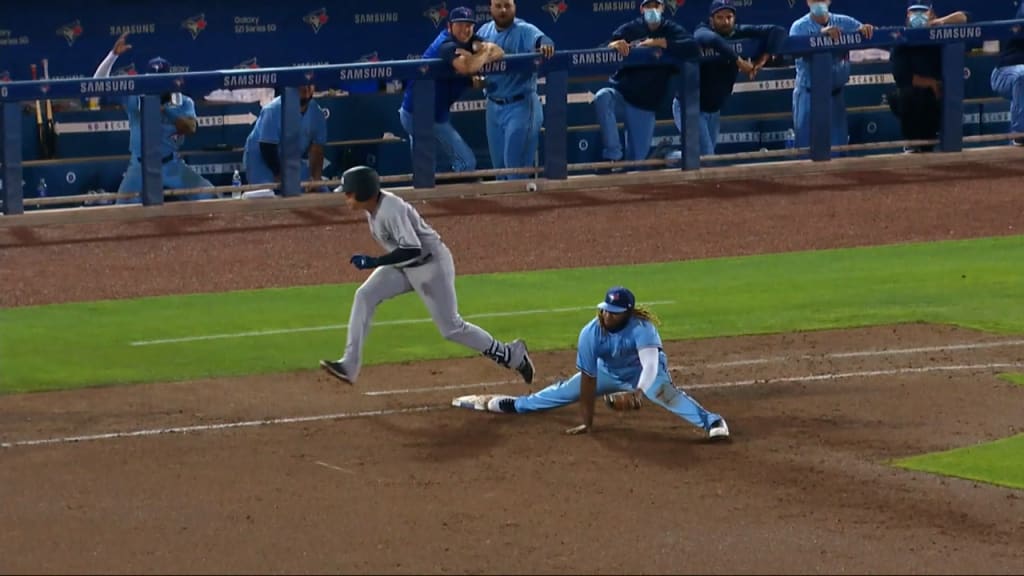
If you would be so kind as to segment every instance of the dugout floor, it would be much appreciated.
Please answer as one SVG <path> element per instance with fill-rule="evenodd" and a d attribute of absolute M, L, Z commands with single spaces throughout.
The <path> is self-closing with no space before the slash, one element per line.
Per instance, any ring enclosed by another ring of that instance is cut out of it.
<path fill-rule="evenodd" d="M 368 367 L 356 388 L 344 386 L 318 372 L 0 397 L 0 441 L 16 445 L 0 451 L 0 483 L 4 504 L 0 535 L 0 572 L 85 572 L 662 573 L 880 573 L 1012 573 L 1024 566 L 1024 498 L 1019 491 L 895 469 L 884 464 L 890 459 L 1008 436 L 1023 431 L 1024 390 L 994 377 L 1024 361 L 1024 338 L 1000 337 L 944 326 L 907 325 L 670 343 L 667 350 L 678 382 L 709 408 L 729 418 L 733 442 L 708 445 L 696 430 L 653 407 L 622 415 L 598 409 L 599 434 L 575 439 L 559 435 L 576 420 L 575 408 L 515 418 L 450 408 L 456 394 L 524 391 L 506 372 L 481 359 Z M 1020 233 L 1020 170 L 980 165 L 758 181 L 429 202 L 423 210 L 453 248 L 460 272 L 475 272 L 682 258 Z M 6 269 L 32 270 L 24 284 L 0 297 L 3 306 L 75 300 L 355 280 L 344 263 L 349 253 L 371 247 L 364 220 L 337 209 L 1 230 L 0 253 Z M 570 351 L 535 355 L 542 381 L 572 369 Z M 126 266 L 128 254 L 145 254 L 143 266 Z M 69 436 L 105 436 L 71 443 Z"/>

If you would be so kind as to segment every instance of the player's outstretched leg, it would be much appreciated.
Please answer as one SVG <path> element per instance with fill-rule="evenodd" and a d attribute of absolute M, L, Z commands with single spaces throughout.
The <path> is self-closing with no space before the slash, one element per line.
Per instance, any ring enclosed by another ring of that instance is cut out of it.
<path fill-rule="evenodd" d="M 722 416 L 708 411 L 684 391 L 678 388 L 668 379 L 658 379 L 647 389 L 642 391 L 649 400 L 704 430 L 710 438 L 725 438 L 729 436 L 728 426 Z"/>
<path fill-rule="evenodd" d="M 345 351 L 342 359 L 336 361 L 322 360 L 319 365 L 331 375 L 350 384 L 354 384 L 360 372 L 363 347 L 365 339 L 368 334 L 376 307 L 383 301 L 411 290 L 411 286 L 402 272 L 391 267 L 378 267 L 356 291 L 350 314 Z"/>
<path fill-rule="evenodd" d="M 454 264 L 450 251 L 440 246 L 434 254 L 434 261 L 408 271 L 409 281 L 426 306 L 441 335 L 446 339 L 477 351 L 500 365 L 517 371 L 527 384 L 532 383 L 535 370 L 525 342 L 519 339 L 506 343 L 496 339 L 484 329 L 463 319 L 458 311 L 454 280 L 455 276 Z"/>
<path fill-rule="evenodd" d="M 475 395 L 456 398 L 453 402 L 454 406 L 498 413 L 510 414 L 543 411 L 561 407 L 577 402 L 580 397 L 581 374 L 577 372 L 573 377 L 558 381 L 532 394 L 519 396 L 499 395 Z M 596 394 L 599 396 L 630 389 L 629 386 L 611 378 L 606 378 L 599 374 Z"/>

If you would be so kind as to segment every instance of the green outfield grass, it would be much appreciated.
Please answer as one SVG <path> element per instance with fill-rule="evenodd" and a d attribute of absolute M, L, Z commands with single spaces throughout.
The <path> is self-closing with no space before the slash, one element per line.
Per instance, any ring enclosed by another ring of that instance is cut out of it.
<path fill-rule="evenodd" d="M 1006 374 L 1001 374 L 1000 378 L 1012 383 L 1024 386 L 1024 374 L 1014 373 L 1008 373 Z"/>
<path fill-rule="evenodd" d="M 1024 452 L 1024 434 L 989 443 L 942 452 L 913 457 L 893 462 L 898 467 L 979 481 L 1009 487 L 1024 489 L 1024 460 L 1021 456 Z"/>
<path fill-rule="evenodd" d="M 994 332 L 1024 332 L 1024 236 L 975 240 L 809 252 L 618 267 L 568 269 L 525 273 L 460 276 L 458 285 L 461 313 L 503 339 L 525 337 L 533 350 L 573 348 L 579 330 L 608 286 L 620 283 L 630 286 L 642 301 L 671 301 L 653 307 L 664 321 L 662 335 L 667 340 L 912 322 L 950 323 Z M 314 369 L 319 359 L 339 357 L 344 344 L 345 328 L 314 329 L 346 322 L 355 285 L 348 284 L 0 309 L 0 393 Z M 381 305 L 366 350 L 368 364 L 472 355 L 468 350 L 442 340 L 416 296 L 406 295 Z M 136 346 L 132 342 L 232 333 L 315 328 L 300 332 Z M 474 319 L 475 314 L 509 314 Z"/>

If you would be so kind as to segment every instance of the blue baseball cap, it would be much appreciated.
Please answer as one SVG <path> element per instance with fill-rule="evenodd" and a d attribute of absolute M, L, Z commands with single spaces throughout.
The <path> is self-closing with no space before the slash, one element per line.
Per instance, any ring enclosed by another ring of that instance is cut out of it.
<path fill-rule="evenodd" d="M 170 64 L 167 60 L 160 57 L 155 57 L 148 62 L 147 66 L 147 70 L 152 73 L 164 73 L 169 72 Z"/>
<path fill-rule="evenodd" d="M 932 0 L 908 0 L 908 4 L 907 11 L 927 11 L 932 9 Z"/>
<path fill-rule="evenodd" d="M 713 0 L 710 6 L 709 13 L 712 16 L 718 12 L 722 10 L 732 10 L 735 14 L 736 10 L 733 0 Z"/>
<path fill-rule="evenodd" d="M 622 313 L 634 309 L 635 305 L 635 298 L 632 292 L 626 288 L 621 286 L 616 286 L 607 291 L 604 301 L 598 304 L 598 308 L 605 311 L 613 313 Z"/>
<path fill-rule="evenodd" d="M 448 15 L 448 19 L 449 23 L 462 22 L 476 23 L 475 15 L 472 9 L 460 6 L 452 9 Z"/>
<path fill-rule="evenodd" d="M 640 7 L 641 9 L 644 5 L 652 3 L 656 3 L 660 5 L 664 5 L 664 4 L 663 0 L 640 0 L 639 8 Z"/>

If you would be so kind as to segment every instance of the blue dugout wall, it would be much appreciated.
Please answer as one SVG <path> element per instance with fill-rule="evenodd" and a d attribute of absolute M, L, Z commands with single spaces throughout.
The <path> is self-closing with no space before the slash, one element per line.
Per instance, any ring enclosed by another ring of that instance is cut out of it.
<path fill-rule="evenodd" d="M 40 177 L 47 181 L 50 196 L 78 194 L 94 189 L 115 190 L 126 162 L 127 130 L 124 113 L 119 110 L 57 112 L 56 116 L 57 148 L 60 158 L 115 155 L 121 158 L 86 162 L 31 162 L 38 159 L 36 129 L 29 105 L 21 123 L 22 156 L 30 162 L 23 171 L 25 198 L 33 198 Z M 412 171 L 408 143 L 401 141 L 379 142 L 383 135 L 406 137 L 396 118 L 401 93 L 369 93 L 399 82 L 337 85 L 353 92 L 347 96 L 319 99 L 329 114 L 329 140 L 340 144 L 328 147 L 326 176 L 336 176 L 342 168 L 359 162 L 374 165 L 384 174 L 403 174 Z M 741 80 L 724 112 L 719 154 L 782 147 L 785 132 L 792 124 L 790 116 L 792 68 L 765 69 L 755 82 Z M 438 4 L 409 2 L 393 22 L 392 16 L 370 17 L 359 11 L 359 2 L 327 3 L 326 13 L 350 14 L 351 23 L 329 17 L 317 25 L 303 22 L 316 37 L 327 32 L 330 23 L 355 34 L 349 42 L 306 41 L 301 47 L 309 53 L 330 52 L 327 62 L 345 58 L 344 50 L 361 45 L 358 31 L 375 26 L 399 26 L 403 33 L 382 36 L 390 41 L 373 40 L 382 50 L 363 60 L 410 56 L 397 39 L 424 46 L 437 32 L 430 17 Z M 185 146 L 187 159 L 216 184 L 227 184 L 232 171 L 240 166 L 240 147 L 260 107 L 256 104 L 204 105 L 201 93 L 195 94 L 202 128 Z M 559 37 L 564 34 L 587 47 L 605 42 L 601 24 L 610 29 L 637 12 L 632 2 L 587 2 L 566 2 L 556 11 L 546 4 L 519 2 L 521 15 L 537 22 L 565 48 Z M 855 64 L 846 102 L 853 109 L 849 129 L 852 144 L 899 139 L 897 120 L 884 108 L 884 96 L 892 87 L 887 63 Z M 993 97 L 987 83 L 995 57 L 976 52 L 965 60 L 965 104 L 963 118 L 965 135 L 1006 133 L 1009 103 Z M 574 76 L 569 87 L 567 160 L 571 163 L 598 161 L 600 150 L 590 98 L 603 84 L 602 75 Z M 79 42 L 87 37 L 84 31 L 70 43 L 78 47 L 66 59 L 50 56 L 51 77 L 74 76 L 73 67 L 84 67 L 88 76 L 124 26 L 143 26 L 130 24 L 109 24 L 92 54 Z M 453 121 L 477 152 L 481 168 L 489 167 L 482 125 L 483 108 L 482 93 L 470 93 L 454 108 Z M 745 22 L 788 22 L 804 13 L 803 2 L 747 0 L 740 13 Z M 160 52 L 148 52 L 147 43 L 169 30 L 169 24 L 132 37 L 137 62 L 159 53 L 175 62 L 186 62 L 195 46 L 186 42 L 178 54 L 170 50 L 176 43 L 170 40 Z M 27 44 L 15 46 L 0 44 L 0 71 L 19 54 L 30 59 L 40 55 L 41 46 L 63 51 L 62 46 L 0 31 L 0 38 L 28 38 Z M 235 40 L 198 52 L 216 59 L 235 59 L 231 51 L 267 44 L 261 41 L 247 42 L 248 33 L 238 29 L 220 34 Z M 870 10 L 884 20 L 861 16 L 866 6 L 852 6 L 846 12 L 876 23 L 900 24 L 903 2 L 870 2 Z M 663 155 L 679 141 L 666 100 L 655 137 L 654 155 Z M 675 17 L 691 27 L 706 12 L 706 2 L 676 2 Z M 116 9 L 105 18 L 126 22 L 142 2 L 91 2 Z M 1014 12 L 1014 2 L 997 0 L 972 8 L 975 14 Z M 192 41 L 212 31 L 209 9 L 203 16 L 208 22 L 195 38 L 187 25 L 183 30 Z M 292 59 L 279 54 L 277 63 L 325 62 L 319 58 Z M 236 2 L 220 2 L 217 9 L 226 17 Z M 275 26 L 274 31 L 250 32 L 292 38 Z M 486 3 L 475 3 L 481 19 L 486 18 Z M 573 17 L 587 20 L 587 26 L 569 26 Z M 261 67 L 276 62 L 252 56 Z M 939 2 L 937 8 L 956 8 L 956 4 Z M 842 11 L 844 0 L 835 1 L 835 10 Z M 306 34 L 299 26 L 288 33 Z M 123 60 L 117 66 L 130 66 L 133 61 Z M 230 69 L 245 62 L 221 65 Z M 2 3 L 0 11 L 9 10 L 10 4 Z M 171 10 L 161 7 L 158 16 Z M 978 42 L 968 48 L 981 48 Z"/>

